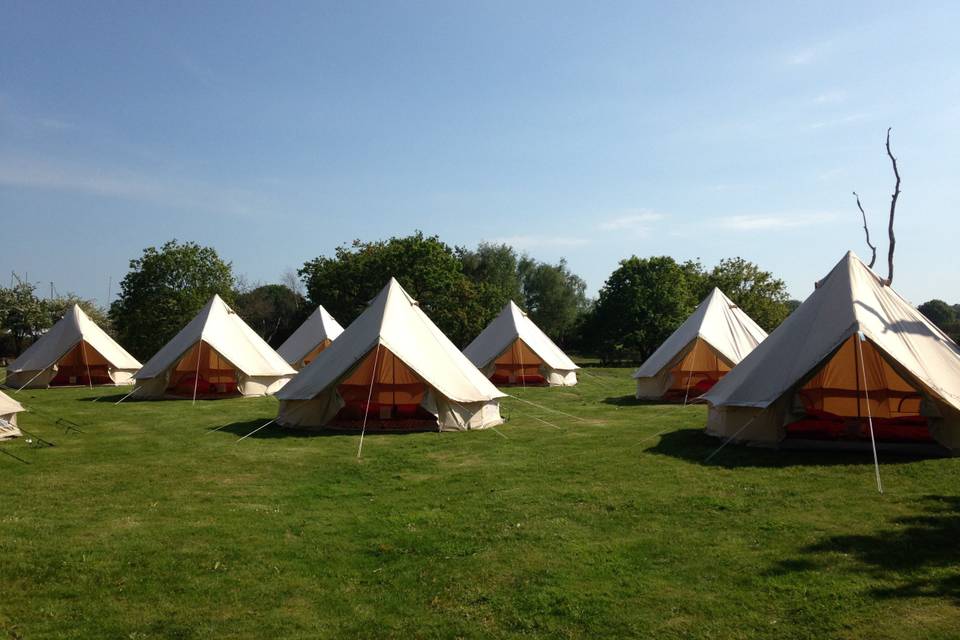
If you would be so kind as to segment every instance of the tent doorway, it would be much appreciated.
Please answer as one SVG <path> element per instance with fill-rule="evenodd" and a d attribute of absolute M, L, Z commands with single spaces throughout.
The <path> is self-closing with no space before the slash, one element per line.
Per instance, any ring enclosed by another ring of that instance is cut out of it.
<path fill-rule="evenodd" d="M 874 435 L 878 442 L 932 442 L 927 418 L 920 413 L 922 398 L 921 392 L 904 379 L 887 361 L 879 350 L 869 340 L 861 340 L 855 334 L 848 338 L 817 372 L 797 391 L 794 404 L 795 410 L 802 418 L 786 425 L 786 437 L 821 440 L 848 440 L 861 441 L 870 439 L 868 418 L 872 418 Z"/>
<path fill-rule="evenodd" d="M 362 429 L 366 417 L 366 430 L 397 431 L 414 431 L 437 428 L 437 417 L 422 406 L 428 387 L 416 373 L 387 348 L 381 345 L 368 353 L 360 363 L 337 387 L 337 391 L 345 404 L 329 423 L 332 428 Z"/>
<path fill-rule="evenodd" d="M 208 344 L 201 340 L 192 346 L 180 359 L 172 369 L 166 391 L 170 395 L 186 397 L 196 396 L 209 398 L 239 395 L 239 374 L 235 366 L 227 360 Z"/>
<path fill-rule="evenodd" d="M 688 398 L 696 398 L 710 389 L 732 368 L 725 360 L 708 342 L 699 337 L 694 342 L 693 346 L 670 370 L 671 381 L 670 386 L 664 394 L 663 400 L 683 401 Z"/>
<path fill-rule="evenodd" d="M 329 347 L 332 342 L 333 341 L 329 339 L 325 339 L 311 351 L 302 359 L 302 363 L 304 367 L 308 365 L 323 351 L 328 347 Z"/>
<path fill-rule="evenodd" d="M 106 385 L 113 384 L 113 380 L 110 374 L 110 362 L 101 354 L 89 344 L 82 340 L 56 362 L 57 370 L 50 382 L 50 386 L 71 386 Z"/>
<path fill-rule="evenodd" d="M 493 371 L 490 376 L 490 381 L 499 386 L 537 386 L 546 385 L 547 381 L 542 374 L 541 367 L 543 361 L 522 339 L 518 338 L 493 361 Z"/>

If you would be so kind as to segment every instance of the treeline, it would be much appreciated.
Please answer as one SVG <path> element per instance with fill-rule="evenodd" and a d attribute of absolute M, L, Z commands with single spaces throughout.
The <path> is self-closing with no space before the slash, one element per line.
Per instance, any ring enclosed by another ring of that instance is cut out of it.
<path fill-rule="evenodd" d="M 453 246 L 419 232 L 412 235 L 371 242 L 356 241 L 305 263 L 296 273 L 287 273 L 282 284 L 247 285 L 213 249 L 190 242 L 170 241 L 160 247 L 149 247 L 131 261 L 117 298 L 106 311 L 72 294 L 53 300 L 40 300 L 32 284 L 20 281 L 8 289 L 0 288 L 0 325 L 5 331 L 4 354 L 18 353 L 57 319 L 70 304 L 77 303 L 139 359 L 148 359 L 197 313 L 213 294 L 220 294 L 270 345 L 279 346 L 320 303 L 345 326 L 355 319 L 391 276 L 396 278 L 458 347 L 467 345 L 510 299 L 516 301 L 547 334 L 569 351 L 598 356 L 605 362 L 637 362 L 649 356 L 715 286 L 722 290 L 768 331 L 774 329 L 799 302 L 789 300 L 783 280 L 742 258 L 727 258 L 709 269 L 697 261 L 678 262 L 667 256 L 623 259 L 593 300 L 587 299 L 585 282 L 562 260 L 554 264 L 538 261 L 504 244 L 481 244 L 475 248 Z M 927 316 L 954 336 L 960 323 L 958 308 L 936 300 L 920 306 Z"/>

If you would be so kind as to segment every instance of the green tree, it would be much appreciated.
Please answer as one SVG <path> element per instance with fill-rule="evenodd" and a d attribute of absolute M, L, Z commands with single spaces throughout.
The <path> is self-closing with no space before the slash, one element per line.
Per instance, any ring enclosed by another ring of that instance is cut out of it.
<path fill-rule="evenodd" d="M 171 240 L 158 249 L 154 247 L 145 248 L 141 257 L 130 260 L 130 269 L 120 284 L 119 298 L 111 305 L 110 316 L 120 343 L 139 359 L 147 359 L 169 340 L 217 293 L 231 303 L 234 283 L 231 264 L 222 260 L 214 249 L 191 242 L 179 243 L 175 240 Z"/>
<path fill-rule="evenodd" d="M 45 302 L 35 295 L 35 284 L 17 279 L 16 283 L 10 288 L 0 288 L 0 327 L 11 336 L 15 353 L 19 355 L 27 345 L 27 340 L 35 338 L 45 329 L 51 326 L 51 319 Z"/>
<path fill-rule="evenodd" d="M 578 276 L 570 271 L 565 260 L 553 265 L 535 261 L 525 256 L 519 263 L 523 295 L 523 303 L 531 319 L 549 336 L 560 344 L 565 344 L 571 335 L 580 316 L 587 310 L 586 283 Z"/>
<path fill-rule="evenodd" d="M 332 257 L 322 256 L 307 262 L 299 271 L 312 306 L 323 304 L 343 325 L 352 322 L 363 310 L 368 303 L 393 276 L 418 301 L 421 308 L 456 345 L 463 346 L 478 334 L 490 317 L 488 309 L 489 303 L 485 307 L 482 287 L 477 286 L 463 273 L 460 261 L 454 250 L 434 236 L 425 236 L 419 231 L 412 235 L 373 242 L 355 241 L 351 244 L 338 247 Z"/>
<path fill-rule="evenodd" d="M 739 257 L 723 260 L 704 276 L 697 297 L 702 299 L 713 287 L 717 287 L 767 331 L 773 331 L 787 316 L 791 310 L 785 284 L 781 279 L 775 278 L 771 272 L 763 271 L 758 265 Z"/>
<path fill-rule="evenodd" d="M 267 284 L 235 295 L 234 309 L 246 323 L 274 348 L 280 346 L 299 326 L 310 313 L 305 299 L 286 286 L 277 284 Z"/>
<path fill-rule="evenodd" d="M 594 349 L 604 361 L 639 361 L 648 357 L 683 321 L 693 310 L 700 299 L 699 295 L 703 288 L 703 274 L 698 262 L 677 263 L 672 257 L 664 256 L 641 259 L 634 256 L 621 262 L 602 287 L 593 311 L 586 324 L 586 331 Z"/>
<path fill-rule="evenodd" d="M 484 292 L 490 299 L 490 306 L 498 311 L 511 300 L 524 305 L 522 283 L 519 269 L 520 259 L 513 248 L 505 244 L 482 243 L 474 250 L 458 247 L 456 252 L 461 262 L 464 274 L 478 287 L 484 287 Z"/>
<path fill-rule="evenodd" d="M 939 299 L 934 299 L 921 304 L 917 309 L 934 324 L 948 335 L 955 341 L 960 341 L 960 305 L 951 305 Z"/>

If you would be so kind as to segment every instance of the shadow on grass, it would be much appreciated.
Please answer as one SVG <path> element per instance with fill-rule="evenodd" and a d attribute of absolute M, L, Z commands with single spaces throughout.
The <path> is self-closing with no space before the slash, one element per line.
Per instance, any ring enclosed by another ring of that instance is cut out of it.
<path fill-rule="evenodd" d="M 784 468 L 794 466 L 874 465 L 871 452 L 818 450 L 814 451 L 787 450 L 753 447 L 732 442 L 724 447 L 707 462 L 707 458 L 722 446 L 725 440 L 707 434 L 701 429 L 683 429 L 663 434 L 655 445 L 644 450 L 648 453 L 663 455 L 705 465 L 727 468 L 755 467 L 766 468 Z M 881 453 L 881 468 L 886 465 L 910 463 L 931 458 L 926 456 L 900 454 L 885 456 Z"/>
<path fill-rule="evenodd" d="M 803 571 L 838 570 L 837 553 L 852 559 L 860 566 L 850 568 L 851 572 L 870 575 L 886 585 L 872 588 L 869 593 L 876 598 L 909 598 L 924 597 L 947 598 L 960 605 L 960 548 L 955 544 L 960 536 L 960 497 L 952 496 L 929 495 L 922 498 L 922 510 L 919 514 L 893 519 L 890 528 L 868 535 L 844 535 L 832 536 L 801 550 L 806 557 L 782 561 L 767 571 L 767 575 L 784 575 Z"/>
<path fill-rule="evenodd" d="M 262 418 L 257 420 L 237 422 L 218 428 L 209 428 L 208 432 L 214 431 L 231 434 L 241 437 L 249 435 L 250 439 L 307 438 L 317 438 L 337 436 L 355 437 L 360 435 L 360 429 L 339 429 L 335 428 L 319 429 L 300 429 L 272 424 L 252 433 L 268 422 L 269 418 Z M 368 427 L 366 431 L 366 437 L 386 435 L 395 436 L 436 432 L 436 428 L 427 429 L 387 430 Z"/>

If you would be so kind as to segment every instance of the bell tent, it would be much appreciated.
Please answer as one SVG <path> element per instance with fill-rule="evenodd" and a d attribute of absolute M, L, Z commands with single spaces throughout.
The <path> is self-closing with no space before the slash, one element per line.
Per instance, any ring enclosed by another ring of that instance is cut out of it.
<path fill-rule="evenodd" d="M 17 426 L 17 414 L 25 410 L 21 404 L 0 391 L 0 441 L 19 437 L 21 433 Z"/>
<path fill-rule="evenodd" d="M 710 403 L 706 432 L 733 440 L 787 446 L 816 442 L 815 446 L 860 447 L 874 438 L 879 443 L 938 444 L 955 453 L 960 449 L 960 349 L 954 342 L 851 253 L 847 254 L 817 286 L 812 294 L 771 335 L 703 397 Z"/>
<path fill-rule="evenodd" d="M 61 319 L 7 368 L 7 386 L 37 388 L 52 386 L 95 385 L 121 385 L 130 384 L 132 375 L 141 367 L 140 363 L 90 319 L 78 305 L 73 305 Z"/>
<path fill-rule="evenodd" d="M 186 397 L 259 396 L 273 394 L 297 373 L 216 294 L 198 314 L 148 361 L 134 376 L 137 386 L 133 394 L 136 398 Z"/>
<path fill-rule="evenodd" d="M 577 365 L 511 300 L 490 323 L 463 351 L 464 355 L 493 382 L 500 385 L 533 385 L 572 386 L 577 383 Z"/>
<path fill-rule="evenodd" d="M 766 338 L 767 334 L 749 316 L 718 289 L 714 288 L 695 310 L 640 367 L 633 375 L 637 382 L 636 398 L 643 399 L 684 400 L 697 397 L 709 389 Z"/>
<path fill-rule="evenodd" d="M 277 350 L 280 356 L 295 369 L 300 370 L 311 362 L 318 354 L 329 346 L 343 331 L 342 326 L 320 305 Z"/>
<path fill-rule="evenodd" d="M 328 427 L 349 429 L 417 430 L 428 428 L 443 430 L 481 429 L 501 424 L 498 399 L 504 396 L 454 346 L 395 279 L 391 279 L 356 320 L 289 384 L 276 395 L 281 400 L 277 421 L 283 425 L 297 427 Z"/>

